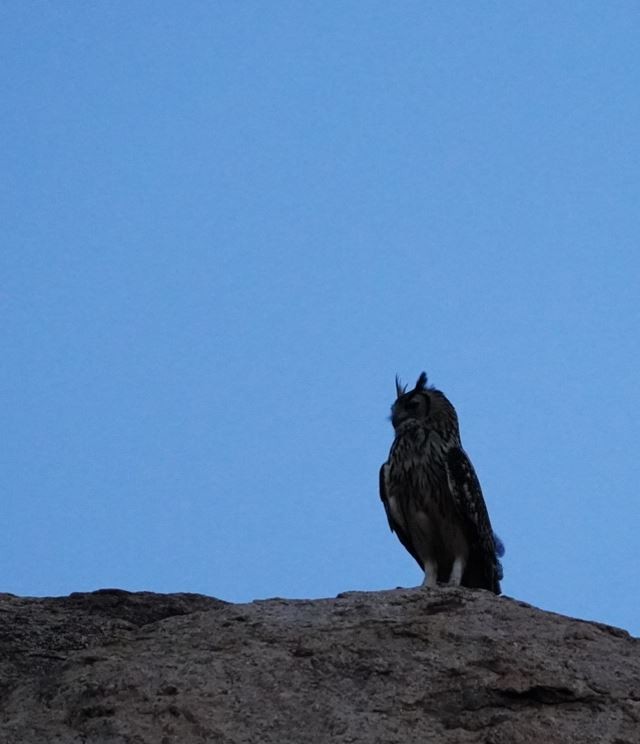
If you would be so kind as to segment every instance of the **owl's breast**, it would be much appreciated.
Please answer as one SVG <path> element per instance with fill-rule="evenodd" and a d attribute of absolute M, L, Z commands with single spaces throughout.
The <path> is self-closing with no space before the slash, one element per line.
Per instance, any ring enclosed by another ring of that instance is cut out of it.
<path fill-rule="evenodd" d="M 393 518 L 405 531 L 410 532 L 413 524 L 426 520 L 440 531 L 453 521 L 456 521 L 455 508 L 450 491 L 447 477 L 444 446 L 441 437 L 428 430 L 421 428 L 396 439 L 388 465 L 387 494 L 390 512 Z"/>

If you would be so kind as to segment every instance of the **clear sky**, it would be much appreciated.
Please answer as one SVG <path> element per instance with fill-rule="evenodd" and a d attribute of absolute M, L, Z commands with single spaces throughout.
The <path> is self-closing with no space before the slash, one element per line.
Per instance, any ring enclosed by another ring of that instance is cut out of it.
<path fill-rule="evenodd" d="M 546 609 L 640 630 L 638 603 L 640 288 L 640 8 L 636 2 L 234 2 L 46 2 L 15 0 L 0 6 L 1 90 L 0 258 L 2 571 L 1 590 L 26 595 L 60 594 L 109 586 L 137 590 L 201 592 L 237 602 L 272 596 L 313 597 L 418 584 L 423 577 L 389 529 L 378 495 L 378 471 L 393 437 L 388 415 L 396 373 L 412 384 L 423 368 L 458 408 L 464 445 L 476 467 L 496 530 L 506 544 L 504 592 Z"/>

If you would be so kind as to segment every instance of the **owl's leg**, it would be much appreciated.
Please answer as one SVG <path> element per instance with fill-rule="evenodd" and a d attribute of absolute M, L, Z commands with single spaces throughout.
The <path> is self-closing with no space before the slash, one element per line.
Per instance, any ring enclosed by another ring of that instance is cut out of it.
<path fill-rule="evenodd" d="M 433 588 L 437 586 L 437 563 L 431 560 L 427 560 L 423 564 L 425 575 L 422 585 L 424 587 Z"/>
<path fill-rule="evenodd" d="M 457 556 L 454 560 L 450 576 L 448 583 L 454 586 L 460 586 L 461 581 L 465 566 L 465 559 L 461 556 Z"/>

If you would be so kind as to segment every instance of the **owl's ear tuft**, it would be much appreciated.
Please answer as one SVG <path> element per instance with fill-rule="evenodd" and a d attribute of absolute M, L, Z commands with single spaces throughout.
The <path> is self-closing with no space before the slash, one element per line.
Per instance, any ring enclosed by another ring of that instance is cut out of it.
<path fill-rule="evenodd" d="M 404 386 L 401 385 L 398 375 L 396 375 L 395 379 L 396 393 L 398 398 L 406 392 L 406 385 Z"/>
<path fill-rule="evenodd" d="M 426 389 L 427 381 L 428 381 L 426 372 L 423 371 L 420 375 L 416 383 L 415 390 L 417 392 L 422 391 Z"/>

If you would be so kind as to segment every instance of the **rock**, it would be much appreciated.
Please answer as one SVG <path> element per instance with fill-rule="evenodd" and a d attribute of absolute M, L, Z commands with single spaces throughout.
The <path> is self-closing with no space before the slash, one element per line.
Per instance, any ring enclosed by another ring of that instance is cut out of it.
<path fill-rule="evenodd" d="M 328 742 L 533 744 L 563 742 L 586 744 L 638 744 L 640 740 L 640 641 L 620 629 L 552 614 L 481 590 L 438 588 L 343 594 L 334 599 L 312 600 L 270 599 L 240 606 L 193 594 L 164 595 L 107 590 L 58 598 L 33 599 L 0 594 L 0 742 L 11 744 L 189 744 L 193 742 L 307 744 Z"/>

